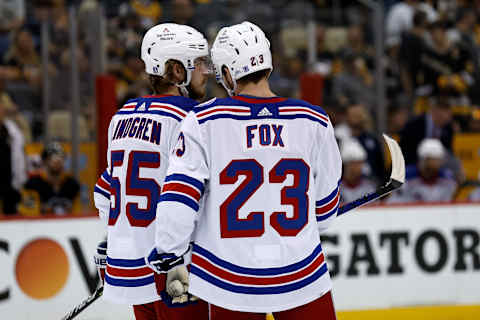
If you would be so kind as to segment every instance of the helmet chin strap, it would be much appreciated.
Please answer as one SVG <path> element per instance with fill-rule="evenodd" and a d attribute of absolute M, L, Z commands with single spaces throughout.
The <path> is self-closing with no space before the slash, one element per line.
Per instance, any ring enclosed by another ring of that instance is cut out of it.
<path fill-rule="evenodd" d="M 187 88 L 187 85 L 183 84 L 179 85 L 180 84 L 175 84 L 179 89 L 182 95 L 182 96 L 187 97 L 189 97 L 189 92 Z"/>

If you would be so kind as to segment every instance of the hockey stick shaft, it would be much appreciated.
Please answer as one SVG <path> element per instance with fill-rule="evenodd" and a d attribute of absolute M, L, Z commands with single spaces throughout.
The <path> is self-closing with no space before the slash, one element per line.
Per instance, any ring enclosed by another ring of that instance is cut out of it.
<path fill-rule="evenodd" d="M 79 304 L 72 309 L 67 315 L 62 318 L 62 320 L 69 320 L 73 319 L 86 308 L 95 301 L 102 296 L 103 292 L 103 286 L 102 286 L 98 288 L 97 288 L 95 292 Z"/>
<path fill-rule="evenodd" d="M 376 200 L 389 193 L 399 188 L 403 184 L 395 180 L 393 180 L 385 185 L 380 187 L 373 192 L 367 194 L 360 198 L 346 204 L 340 207 L 337 215 L 339 216 L 344 214 L 351 210 L 364 205 L 372 201 Z"/>

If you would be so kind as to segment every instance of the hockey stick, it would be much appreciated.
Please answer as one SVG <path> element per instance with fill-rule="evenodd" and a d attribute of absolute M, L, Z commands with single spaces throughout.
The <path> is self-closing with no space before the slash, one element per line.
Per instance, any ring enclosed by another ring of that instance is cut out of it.
<path fill-rule="evenodd" d="M 385 195 L 401 187 L 405 181 L 405 163 L 403 155 L 400 147 L 396 141 L 384 134 L 383 135 L 389 149 L 392 161 L 392 166 L 391 175 L 389 181 L 384 185 L 380 187 L 373 192 L 367 194 L 360 198 L 346 204 L 340 207 L 337 215 L 339 216 L 344 214 L 351 210 L 364 205 L 372 201 L 376 200 Z"/>
<path fill-rule="evenodd" d="M 72 309 L 67 315 L 62 318 L 62 320 L 69 320 L 73 319 L 81 312 L 87 307 L 103 295 L 103 285 L 95 290 L 95 292 L 83 301 Z"/>

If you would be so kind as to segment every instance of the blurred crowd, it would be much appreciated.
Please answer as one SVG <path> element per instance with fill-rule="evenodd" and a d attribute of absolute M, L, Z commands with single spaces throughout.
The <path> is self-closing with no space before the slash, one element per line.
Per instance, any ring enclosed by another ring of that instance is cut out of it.
<path fill-rule="evenodd" d="M 385 9 L 384 34 L 385 51 L 381 61 L 376 61 L 373 43 L 375 29 L 371 11 L 358 1 L 302 0 L 75 0 L 10 0 L 0 2 L 0 120 L 4 123 L 0 129 L 0 146 L 12 155 L 10 163 L 2 165 L 7 171 L 16 166 L 15 157 L 21 157 L 23 144 L 44 140 L 47 129 L 50 138 L 59 141 L 70 141 L 70 109 L 72 97 L 69 6 L 77 7 L 78 31 L 76 61 L 80 76 L 80 93 L 81 113 L 78 119 L 81 141 L 93 141 L 95 134 L 95 97 L 94 76 L 97 71 L 92 58 L 99 49 L 95 36 L 99 28 L 89 20 L 92 13 L 101 10 L 106 18 L 106 71 L 116 77 L 117 105 L 131 97 L 148 94 L 150 90 L 139 55 L 141 39 L 148 28 L 163 21 L 190 25 L 203 32 L 210 42 L 222 26 L 249 20 L 261 26 L 271 41 L 274 63 L 271 81 L 273 91 L 282 96 L 301 97 L 299 77 L 307 72 L 321 75 L 322 105 L 332 117 L 344 160 L 343 201 L 348 201 L 375 188 L 389 177 L 388 153 L 374 126 L 376 120 L 375 69 L 380 62 L 386 74 L 388 133 L 399 141 L 405 154 L 409 184 L 423 192 L 401 193 L 385 201 L 390 202 L 434 202 L 454 200 L 460 186 L 465 183 L 465 174 L 461 163 L 453 154 L 454 135 L 467 132 L 480 133 L 480 0 L 383 0 Z M 315 21 L 315 63 L 308 64 L 308 42 L 307 23 L 310 19 Z M 49 32 L 48 64 L 42 63 L 42 25 L 46 21 Z M 22 190 L 27 177 L 20 179 L 13 173 L 9 189 Z M 212 81 L 208 88 L 208 96 L 224 96 L 225 92 Z M 45 90 L 48 94 L 50 112 L 47 122 L 41 110 Z M 470 198 L 479 201 L 480 191 L 472 191 Z M 43 79 L 46 73 L 49 79 L 49 88 L 44 87 Z M 8 191 L 2 193 L 2 197 L 8 197 Z M 435 193 L 435 187 L 443 190 Z"/>

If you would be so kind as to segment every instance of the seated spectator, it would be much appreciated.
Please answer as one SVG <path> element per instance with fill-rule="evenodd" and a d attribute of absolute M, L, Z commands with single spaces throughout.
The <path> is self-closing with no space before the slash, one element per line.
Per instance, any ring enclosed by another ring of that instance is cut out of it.
<path fill-rule="evenodd" d="M 373 179 L 377 181 L 384 181 L 386 177 L 385 163 L 384 158 L 383 146 L 374 134 L 370 132 L 371 126 L 371 118 L 363 105 L 352 105 L 347 108 L 346 115 L 346 122 L 335 127 L 335 133 L 336 137 L 343 141 L 339 142 L 347 141 L 352 138 L 356 139 L 367 152 L 367 174 Z"/>
<path fill-rule="evenodd" d="M 426 138 L 432 138 L 439 139 L 446 150 L 451 151 L 454 132 L 452 122 L 452 112 L 450 104 L 447 98 L 443 97 L 439 97 L 436 99 L 432 100 L 431 106 L 428 112 L 409 121 L 400 133 L 400 143 L 405 159 L 407 165 L 415 165 L 417 162 L 417 150 L 421 141 Z"/>
<path fill-rule="evenodd" d="M 24 187 L 22 202 L 23 207 L 28 214 L 34 215 L 52 213 L 59 215 L 63 215 L 71 213 L 73 205 L 79 194 L 80 186 L 76 179 L 64 171 L 65 154 L 60 144 L 55 142 L 46 146 L 42 153 L 42 159 L 44 170 L 39 174 L 30 177 Z"/>
<path fill-rule="evenodd" d="M 13 121 L 7 118 L 7 107 L 1 99 L 0 101 L 0 154 L 3 154 L 0 158 L 0 171 L 2 174 L 2 179 L 0 179 L 0 200 L 2 204 L 0 211 L 6 214 L 15 214 L 17 211 L 17 205 L 20 200 L 20 189 L 26 179 L 26 167 L 24 149 L 24 139 L 20 130 Z"/>
<path fill-rule="evenodd" d="M 367 158 L 367 155 L 363 147 L 354 139 L 349 139 L 351 140 L 344 141 L 341 146 L 341 154 L 343 165 L 343 172 L 340 190 L 341 194 L 341 203 L 347 203 L 355 200 L 370 192 L 374 191 L 376 186 L 370 179 L 366 178 L 364 174 L 365 162 Z"/>
<path fill-rule="evenodd" d="M 457 188 L 457 184 L 449 170 L 444 167 L 446 152 L 444 147 L 438 139 L 425 139 L 420 144 L 417 151 L 418 155 L 418 161 L 417 165 L 407 167 L 406 182 L 404 186 L 398 191 L 393 193 L 387 202 L 392 203 L 399 203 L 420 202 L 424 203 L 433 202 L 449 202 L 454 200 L 454 195 Z"/>
<path fill-rule="evenodd" d="M 371 73 L 368 69 L 365 60 L 351 51 L 348 50 L 344 52 L 343 61 L 343 70 L 334 77 L 332 91 L 333 89 L 333 95 L 341 105 L 362 104 L 369 106 L 375 106 L 375 95 L 373 77 Z"/>
<path fill-rule="evenodd" d="M 5 79 L 13 81 L 25 81 L 31 85 L 38 85 L 40 81 L 40 58 L 35 48 L 34 42 L 31 34 L 27 29 L 23 29 L 15 33 L 11 46 L 3 58 L 3 63 L 5 66 L 0 67 L 0 73 Z"/>

